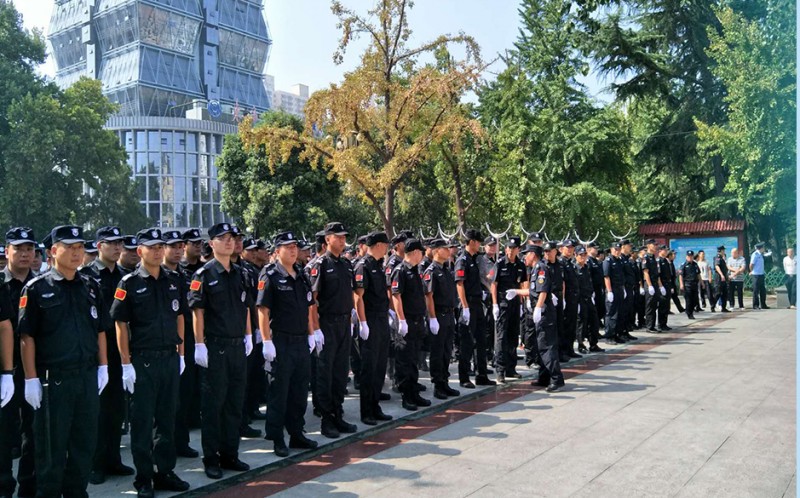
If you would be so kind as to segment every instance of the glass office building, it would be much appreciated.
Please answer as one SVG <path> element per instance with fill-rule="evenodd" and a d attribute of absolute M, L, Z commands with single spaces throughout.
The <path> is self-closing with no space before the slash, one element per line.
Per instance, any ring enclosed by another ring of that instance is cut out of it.
<path fill-rule="evenodd" d="M 219 221 L 228 221 L 220 208 L 220 188 L 215 161 L 221 151 L 224 135 L 237 132 L 233 116 L 269 110 L 271 103 L 262 81 L 271 45 L 269 30 L 263 15 L 263 0 L 56 0 L 51 20 L 48 37 L 57 66 L 56 81 L 65 88 L 84 75 L 101 80 L 104 94 L 120 106 L 119 112 L 107 124 L 119 137 L 128 154 L 128 160 L 143 209 L 156 224 L 166 227 L 208 226 Z"/>

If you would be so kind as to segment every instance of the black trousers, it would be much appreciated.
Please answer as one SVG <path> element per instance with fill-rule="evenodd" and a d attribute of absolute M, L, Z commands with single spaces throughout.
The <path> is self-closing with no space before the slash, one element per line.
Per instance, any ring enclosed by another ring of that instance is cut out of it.
<path fill-rule="evenodd" d="M 127 397 L 122 384 L 122 378 L 121 363 L 117 364 L 112 360 L 112 353 L 109 349 L 109 361 L 108 368 L 109 380 L 108 384 L 100 396 L 99 403 L 99 418 L 96 425 L 97 435 L 94 456 L 93 470 L 104 471 L 109 468 L 121 464 L 120 450 L 122 426 L 125 417 L 127 405 Z M 115 351 L 116 362 L 120 362 L 119 353 Z"/>
<path fill-rule="evenodd" d="M 785 284 L 787 291 L 789 303 L 792 306 L 796 305 L 796 275 L 785 275 Z M 731 292 L 731 305 L 733 305 L 733 295 Z M 740 304 L 741 302 L 741 296 L 740 298 Z M 733 282 L 734 284 L 737 282 Z"/>
<path fill-rule="evenodd" d="M 623 288 L 613 289 L 614 298 L 614 302 L 608 302 L 607 297 L 605 300 L 605 306 L 606 310 L 605 319 L 605 339 L 614 339 L 621 333 L 622 329 L 619 320 L 623 298 Z"/>
<path fill-rule="evenodd" d="M 360 350 L 360 342 L 355 339 L 351 340 L 350 355 L 350 369 L 353 373 L 354 380 L 354 384 L 360 385 L 362 368 L 361 364 L 362 360 L 362 354 Z M 351 333 L 351 337 L 357 337 L 358 331 L 360 327 L 359 323 L 353 324 L 351 322 L 351 327 L 354 327 L 355 335 Z"/>
<path fill-rule="evenodd" d="M 544 384 L 552 382 L 559 383 L 563 383 L 564 379 L 560 367 L 559 357 L 558 334 L 554 313 L 550 312 L 544 312 L 542 318 L 539 323 L 535 325 L 538 351 L 539 377 L 539 382 Z"/>
<path fill-rule="evenodd" d="M 761 308 L 766 306 L 766 298 L 765 275 L 755 275 L 751 274 L 752 281 L 753 297 L 753 308 Z"/>
<path fill-rule="evenodd" d="M 201 430 L 204 465 L 208 466 L 219 464 L 220 459 L 232 460 L 238 458 L 240 427 L 246 380 L 246 359 L 243 339 L 218 340 L 213 338 L 206 338 L 208 353 L 208 368 L 201 371 L 202 415 Z"/>
<path fill-rule="evenodd" d="M 563 311 L 563 329 L 560 330 L 559 343 L 559 350 L 560 354 L 565 354 L 574 353 L 574 345 L 577 336 L 578 318 L 578 303 L 579 299 L 577 295 L 565 295 L 565 305 Z M 559 298 L 559 307 L 561 304 L 561 298 Z"/>
<path fill-rule="evenodd" d="M 660 291 L 658 287 L 654 287 L 655 293 L 651 296 L 648 291 L 646 291 L 645 300 L 645 324 L 648 329 L 654 329 L 656 326 L 657 311 L 659 307 L 660 297 Z"/>
<path fill-rule="evenodd" d="M 33 429 L 34 411 L 24 398 L 24 373 L 20 362 L 15 362 L 19 366 L 15 369 L 14 376 L 15 391 L 14 395 L 7 405 L 0 410 L 0 496 L 11 496 L 19 482 L 19 496 L 23 497 L 36 495 L 35 458 L 35 449 Z M 16 480 L 14 480 L 12 451 L 21 435 L 21 453 Z"/>
<path fill-rule="evenodd" d="M 325 338 L 325 343 L 317 359 L 316 386 L 315 392 L 318 407 L 323 417 L 340 417 L 344 414 L 342 407 L 346 393 L 349 370 L 351 342 L 350 313 L 339 315 L 324 315 L 320 317 L 320 326 Z"/>
<path fill-rule="evenodd" d="M 675 305 L 679 312 L 683 312 L 682 308 L 682 304 L 680 302 L 679 295 L 677 287 L 674 286 L 670 288 L 670 294 L 672 301 Z"/>
<path fill-rule="evenodd" d="M 130 419 L 131 451 L 137 474 L 135 480 L 136 484 L 147 484 L 152 482 L 154 465 L 160 473 L 167 473 L 174 469 L 176 462 L 176 449 L 174 439 L 174 433 L 180 378 L 180 366 L 177 352 L 162 353 L 140 352 L 132 351 L 131 362 L 136 372 L 136 381 L 131 406 Z"/>
<path fill-rule="evenodd" d="M 200 412 L 199 403 L 200 396 L 196 395 L 199 390 L 199 368 L 194 361 L 195 341 L 192 329 L 185 326 L 192 321 L 185 319 L 184 348 L 185 369 L 179 381 L 178 407 L 176 413 L 176 420 L 174 436 L 176 448 L 185 448 L 189 446 L 190 436 L 189 431 Z"/>
<path fill-rule="evenodd" d="M 272 363 L 271 378 L 267 392 L 267 407 L 265 427 L 266 438 L 272 440 L 283 439 L 285 427 L 290 436 L 301 436 L 304 428 L 307 406 L 311 356 L 309 350 L 307 335 L 291 335 L 273 331 L 272 339 L 276 352 L 276 356 Z"/>
<path fill-rule="evenodd" d="M 718 280 L 714 282 L 714 286 L 715 296 L 719 303 L 722 310 L 727 310 L 728 294 L 728 282 L 726 281 Z"/>
<path fill-rule="evenodd" d="M 581 300 L 578 315 L 578 333 L 577 340 L 582 346 L 587 339 L 589 342 L 590 346 L 597 346 L 599 339 L 599 320 L 594 303 L 592 303 L 591 298 L 585 298 Z"/>
<path fill-rule="evenodd" d="M 483 309 L 483 305 L 480 296 L 468 298 L 468 302 L 470 314 L 469 327 L 458 327 L 460 348 L 459 349 L 459 382 L 466 382 L 470 380 L 469 377 L 470 363 L 473 356 L 473 350 L 475 353 L 475 366 L 476 376 L 487 377 L 486 352 L 486 336 L 485 332 L 486 322 L 486 318 Z"/>
<path fill-rule="evenodd" d="M 697 284 L 692 285 L 684 285 L 685 311 L 688 316 L 693 316 L 696 309 L 699 304 L 699 288 Z"/>
<path fill-rule="evenodd" d="M 617 319 L 621 324 L 621 329 L 623 333 L 628 332 L 634 328 L 634 319 L 635 315 L 634 300 L 634 295 L 635 291 L 633 286 L 629 287 L 625 287 L 622 296 L 622 307 L 620 311 L 621 319 Z M 617 298 L 616 293 L 614 298 Z"/>
<path fill-rule="evenodd" d="M 266 376 L 264 375 L 263 342 L 255 343 L 255 334 L 252 338 L 253 342 L 253 350 L 247 358 L 245 395 L 243 406 L 243 412 L 241 426 L 244 427 L 250 423 L 250 417 L 252 413 L 258 410 L 262 402 L 267 388 L 266 384 Z"/>
<path fill-rule="evenodd" d="M 417 362 L 421 344 L 427 331 L 425 317 L 421 316 L 414 317 L 406 315 L 406 320 L 408 328 L 408 332 L 405 337 L 405 345 L 395 349 L 395 372 L 396 380 L 399 390 L 403 397 L 407 397 L 416 393 L 416 387 L 419 377 L 418 362 Z"/>
<path fill-rule="evenodd" d="M 494 348 L 495 352 L 494 361 L 497 372 L 502 374 L 515 372 L 517 363 L 517 346 L 519 345 L 520 331 L 520 298 L 516 297 L 510 301 L 506 300 L 504 295 L 499 301 L 499 313 L 495 328 L 495 344 Z"/>
<path fill-rule="evenodd" d="M 634 289 L 634 307 L 635 319 L 634 321 L 638 327 L 645 327 L 645 320 L 646 300 L 645 295 L 641 294 L 638 289 Z M 646 288 L 645 291 L 646 294 Z"/>
<path fill-rule="evenodd" d="M 42 405 L 34 414 L 35 462 L 37 480 L 37 498 L 88 497 L 87 486 L 96 444 L 99 402 L 96 366 L 90 366 L 70 371 L 38 371 L 43 385 Z"/>
<path fill-rule="evenodd" d="M 360 413 L 362 418 L 373 417 L 380 412 L 379 400 L 386 374 L 390 344 L 390 338 L 388 316 L 387 312 L 380 313 L 367 313 L 366 318 L 370 331 L 369 338 L 365 341 L 359 338 L 359 347 L 361 355 L 360 392 Z"/>
<path fill-rule="evenodd" d="M 567 351 L 563 342 L 565 342 L 564 336 L 565 332 L 565 324 L 563 295 L 559 292 L 554 294 L 557 298 L 557 304 L 555 307 L 556 321 L 555 321 L 558 337 L 557 345 L 559 350 L 558 353 L 560 355 L 565 354 Z M 548 298 L 552 299 L 552 293 Z"/>
<path fill-rule="evenodd" d="M 455 333 L 456 327 L 455 317 L 453 311 L 437 312 L 436 315 L 440 326 L 439 333 L 435 336 L 432 335 L 430 344 L 431 348 L 430 355 L 430 373 L 433 385 L 446 385 L 450 376 L 449 367 L 452 352 L 453 338 Z"/>
<path fill-rule="evenodd" d="M 699 285 L 700 293 L 700 297 L 703 309 L 706 305 L 706 300 L 711 301 L 710 291 L 709 288 L 709 284 L 707 281 L 701 280 Z"/>
<path fill-rule="evenodd" d="M 491 296 L 488 292 L 484 291 L 486 298 L 482 300 L 483 304 L 483 313 L 485 317 L 485 333 L 486 355 L 487 360 L 491 360 L 493 364 L 496 357 L 495 344 L 496 325 L 494 317 L 491 311 L 493 306 Z M 496 368 L 496 364 L 492 366 Z"/>
<path fill-rule="evenodd" d="M 522 340 L 524 348 L 526 365 L 530 367 L 534 364 L 538 364 L 537 360 L 538 354 L 538 348 L 536 334 L 536 328 L 532 320 L 532 313 L 526 308 L 521 319 Z"/>
<path fill-rule="evenodd" d="M 710 282 L 706 282 L 706 290 L 709 303 L 710 306 L 713 312 L 717 304 L 718 297 L 719 297 L 716 293 L 715 285 Z"/>
<path fill-rule="evenodd" d="M 667 327 L 668 315 L 670 308 L 671 299 L 670 295 L 671 293 L 670 288 L 665 286 L 664 288 L 667 294 L 660 296 L 658 306 L 658 324 L 660 328 Z M 656 295 L 659 295 L 658 289 Z"/>
<path fill-rule="evenodd" d="M 595 306 L 598 318 L 598 322 L 603 322 L 605 317 L 606 311 L 605 306 L 601 304 L 605 301 L 605 290 L 603 286 L 599 286 L 594 289 L 595 297 Z"/>
<path fill-rule="evenodd" d="M 729 281 L 729 303 L 731 307 L 735 307 L 736 301 L 737 296 L 738 298 L 739 308 L 744 308 L 743 303 L 743 295 L 744 281 Z M 790 305 L 794 302 L 790 300 Z"/>

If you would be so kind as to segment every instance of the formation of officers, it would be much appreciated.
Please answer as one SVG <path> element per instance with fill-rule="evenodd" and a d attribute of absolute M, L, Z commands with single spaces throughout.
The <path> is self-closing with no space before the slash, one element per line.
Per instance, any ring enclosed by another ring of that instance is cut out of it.
<path fill-rule="evenodd" d="M 348 249 L 346 227 L 334 221 L 317 234 L 313 246 L 290 231 L 277 233 L 269 250 L 264 242 L 245 237 L 234 224 L 221 223 L 208 228 L 206 241 L 198 228 L 183 232 L 146 229 L 131 237 L 112 226 L 100 228 L 88 243 L 80 226 L 56 226 L 39 245 L 31 229 L 19 227 L 6 232 L 7 265 L 0 275 L 0 398 L 3 407 L 0 431 L 0 496 L 11 496 L 19 484 L 19 496 L 87 496 L 88 483 L 101 484 L 108 475 L 132 475 L 139 497 L 154 496 L 155 490 L 186 491 L 190 486 L 174 473 L 177 457 L 197 458 L 200 453 L 189 446 L 189 429 L 200 426 L 204 469 L 210 479 L 221 479 L 224 470 L 249 470 L 238 454 L 240 437 L 261 436 L 249 423 L 264 419 L 266 436 L 278 456 L 288 456 L 291 449 L 314 449 L 319 444 L 303 434 L 309 387 L 323 437 L 335 438 L 358 429 L 344 418 L 343 406 L 351 370 L 360 396 L 360 420 L 368 426 L 393 419 L 380 406 L 392 396 L 382 390 L 387 372 L 407 411 L 430 405 L 419 379 L 419 369 L 429 369 L 436 399 L 460 396 L 449 384 L 451 362 L 457 361 L 458 383 L 463 390 L 519 378 L 517 348 L 523 345 L 526 363 L 540 368 L 537 383 L 553 393 L 565 385 L 560 365 L 589 352 L 602 352 L 599 340 L 617 344 L 637 339 L 630 332 L 643 326 L 652 332 L 668 330 L 669 299 L 676 294 L 676 271 L 667 248 L 650 240 L 635 253 L 629 240 L 617 240 L 606 254 L 591 242 L 544 240 L 542 233 L 508 237 L 500 254 L 498 240 L 471 229 L 464 232 L 465 244 L 439 238 L 419 240 L 406 230 L 390 238 L 383 232 L 369 233 Z M 690 319 L 696 307 L 700 272 L 690 253 L 678 272 Z M 124 425 L 129 427 L 134 469 L 123 465 L 119 446 Z M 11 460 L 21 457 L 15 480 Z M 36 275 L 44 259 L 49 270 Z M 266 415 L 258 408 L 266 401 Z"/>

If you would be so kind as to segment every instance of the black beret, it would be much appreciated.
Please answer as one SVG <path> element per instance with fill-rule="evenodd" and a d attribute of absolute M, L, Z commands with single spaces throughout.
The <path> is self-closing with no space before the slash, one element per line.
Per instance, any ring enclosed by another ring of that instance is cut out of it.
<path fill-rule="evenodd" d="M 411 238 L 412 239 L 407 239 L 405 245 L 405 249 L 406 253 L 416 250 L 423 251 L 423 247 L 421 241 L 417 239 Z"/>
<path fill-rule="evenodd" d="M 379 243 L 384 243 L 388 244 L 389 240 L 388 236 L 385 232 L 381 231 L 375 231 L 377 232 L 372 232 L 367 235 L 365 241 L 366 244 L 371 247 Z"/>

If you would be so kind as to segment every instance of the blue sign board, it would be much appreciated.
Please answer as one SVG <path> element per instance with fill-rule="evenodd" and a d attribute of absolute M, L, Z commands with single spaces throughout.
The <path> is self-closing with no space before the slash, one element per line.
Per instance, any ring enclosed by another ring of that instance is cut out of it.
<path fill-rule="evenodd" d="M 676 261 L 681 260 L 685 255 L 687 250 L 692 250 L 696 253 L 700 250 L 704 250 L 706 254 L 706 259 L 710 261 L 717 252 L 717 247 L 724 245 L 726 249 L 725 254 L 730 256 L 732 248 L 737 248 L 739 243 L 737 236 L 722 236 L 718 237 L 689 238 L 673 239 L 669 239 L 669 247 L 676 252 Z"/>

